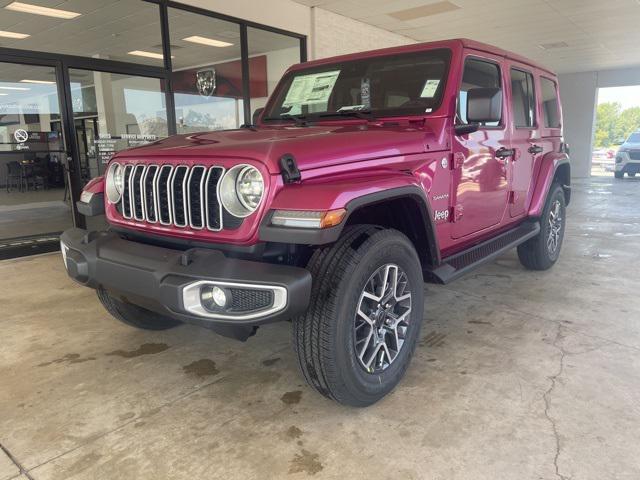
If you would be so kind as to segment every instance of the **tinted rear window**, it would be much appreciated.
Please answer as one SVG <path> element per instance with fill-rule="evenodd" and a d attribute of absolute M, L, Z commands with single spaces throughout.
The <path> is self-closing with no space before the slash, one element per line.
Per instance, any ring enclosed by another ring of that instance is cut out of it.
<path fill-rule="evenodd" d="M 552 128 L 560 128 L 560 123 L 559 108 L 557 96 L 557 88 L 555 83 L 551 80 L 544 77 L 541 77 L 542 105 L 545 127 Z"/>

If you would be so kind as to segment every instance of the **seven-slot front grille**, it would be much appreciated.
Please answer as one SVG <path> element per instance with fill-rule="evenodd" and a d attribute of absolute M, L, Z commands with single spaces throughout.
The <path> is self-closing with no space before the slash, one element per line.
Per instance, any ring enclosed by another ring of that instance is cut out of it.
<path fill-rule="evenodd" d="M 121 201 L 121 211 L 124 218 L 176 226 L 217 231 L 223 229 L 222 210 L 218 197 L 218 185 L 224 172 L 224 167 L 214 166 L 209 168 L 199 165 L 194 166 L 180 165 L 152 165 L 139 164 L 124 166 L 124 188 Z"/>

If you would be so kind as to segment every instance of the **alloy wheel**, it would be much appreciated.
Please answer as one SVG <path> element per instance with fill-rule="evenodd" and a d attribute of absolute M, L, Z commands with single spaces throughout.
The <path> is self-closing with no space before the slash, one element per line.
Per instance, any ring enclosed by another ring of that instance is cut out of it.
<path fill-rule="evenodd" d="M 387 264 L 378 268 L 367 281 L 360 296 L 357 307 L 354 324 L 354 332 L 355 352 L 361 366 L 369 373 L 378 373 L 386 369 L 395 361 L 405 342 L 410 324 L 411 303 L 412 299 L 408 277 L 406 273 L 396 264 Z"/>

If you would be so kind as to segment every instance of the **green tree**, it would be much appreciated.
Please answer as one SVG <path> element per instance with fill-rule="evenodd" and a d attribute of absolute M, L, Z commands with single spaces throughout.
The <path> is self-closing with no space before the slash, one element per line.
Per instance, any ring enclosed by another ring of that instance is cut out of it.
<path fill-rule="evenodd" d="M 632 133 L 640 129 L 640 107 L 632 107 L 625 110 L 621 112 L 619 119 L 619 128 L 621 132 L 621 137 L 626 139 Z"/>
<path fill-rule="evenodd" d="M 619 128 L 618 125 L 622 108 L 621 104 L 617 102 L 608 102 L 606 103 L 602 103 L 597 106 L 595 135 L 594 142 L 595 147 L 600 148 L 611 146 L 619 137 L 618 132 Z"/>
<path fill-rule="evenodd" d="M 625 139 L 632 133 L 640 129 L 640 107 L 634 107 L 623 110 L 621 104 L 617 102 L 600 103 L 597 108 L 596 119 L 596 124 L 594 140 L 594 146 L 597 148 L 606 148 L 620 143 L 620 139 Z"/>

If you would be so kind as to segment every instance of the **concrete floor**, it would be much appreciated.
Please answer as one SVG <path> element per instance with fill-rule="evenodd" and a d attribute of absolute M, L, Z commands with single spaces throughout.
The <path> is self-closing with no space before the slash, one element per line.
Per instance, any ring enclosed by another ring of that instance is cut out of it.
<path fill-rule="evenodd" d="M 523 271 L 513 253 L 448 287 L 427 285 L 425 321 L 420 344 L 406 378 L 391 396 L 364 411 L 342 407 L 315 394 L 301 381 L 289 344 L 289 324 L 270 325 L 243 345 L 189 325 L 162 334 L 136 331 L 113 320 L 102 310 L 93 292 L 75 285 L 65 276 L 59 255 L 0 262 L 0 329 L 0 444 L 13 460 L 0 451 L 0 479 L 6 480 L 25 472 L 33 479 L 184 479 L 355 478 L 388 479 L 640 479 L 640 240 L 640 181 L 603 178 L 575 185 L 563 255 L 553 271 L 541 273 Z"/>

